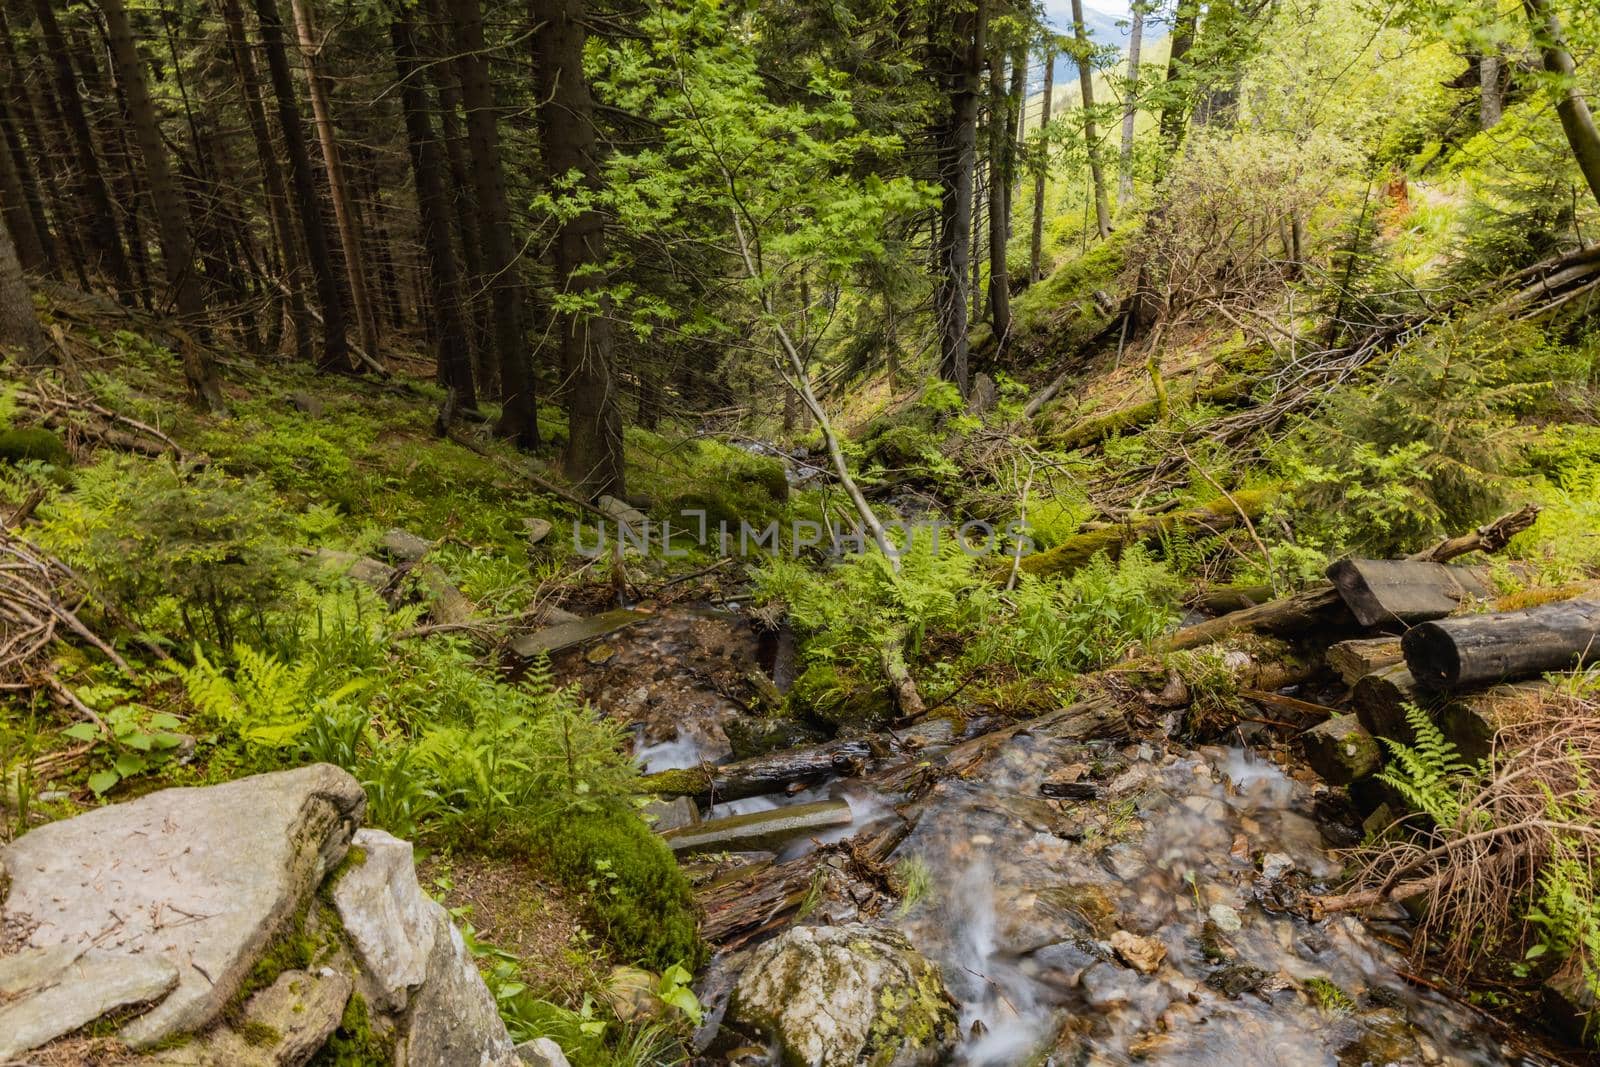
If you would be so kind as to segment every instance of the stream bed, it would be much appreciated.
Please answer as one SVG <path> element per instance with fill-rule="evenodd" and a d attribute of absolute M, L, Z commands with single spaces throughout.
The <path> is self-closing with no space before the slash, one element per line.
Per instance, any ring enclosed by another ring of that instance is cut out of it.
<path fill-rule="evenodd" d="M 1331 884 L 1341 870 L 1315 809 L 1322 791 L 1242 747 L 1184 747 L 1160 737 L 1090 744 L 1053 736 L 1045 728 L 1016 734 L 967 777 L 943 779 L 924 797 L 921 818 L 890 859 L 903 872 L 917 871 L 918 892 L 906 902 L 849 916 L 896 928 L 939 967 L 958 1004 L 963 1039 L 955 1062 L 977 1067 L 1023 1064 L 1488 1064 L 1544 1062 L 1503 1047 L 1484 1016 L 1404 976 L 1403 931 L 1341 915 L 1313 925 L 1279 906 L 1297 891 Z M 745 617 L 733 611 L 670 607 L 593 647 L 566 650 L 553 661 L 558 677 L 577 682 L 602 711 L 636 727 L 640 761 L 653 770 L 727 759 L 729 723 L 750 713 L 737 695 L 740 679 L 758 667 L 759 641 Z M 897 797 L 877 795 L 859 781 L 838 778 L 782 795 L 718 804 L 705 818 L 834 799 L 850 804 L 852 824 L 788 841 L 775 851 L 785 860 L 892 816 Z M 700 991 L 715 1015 L 741 955 L 716 960 Z M 1092 786 L 1090 800 L 1057 800 L 1040 795 L 1040 781 L 1064 772 Z M 746 1045 L 736 1062 L 755 1064 Z M 709 1053 L 702 1063 L 735 1062 Z M 828 908 L 804 921 L 827 921 Z"/>

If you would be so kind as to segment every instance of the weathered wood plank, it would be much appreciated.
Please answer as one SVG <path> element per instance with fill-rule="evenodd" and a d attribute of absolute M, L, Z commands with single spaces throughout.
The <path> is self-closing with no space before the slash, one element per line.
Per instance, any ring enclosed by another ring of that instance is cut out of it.
<path fill-rule="evenodd" d="M 1363 626 L 1405 625 L 1447 616 L 1472 599 L 1494 596 L 1487 572 L 1479 568 L 1455 567 L 1428 561 L 1344 559 L 1330 565 L 1326 573 L 1350 611 Z"/>

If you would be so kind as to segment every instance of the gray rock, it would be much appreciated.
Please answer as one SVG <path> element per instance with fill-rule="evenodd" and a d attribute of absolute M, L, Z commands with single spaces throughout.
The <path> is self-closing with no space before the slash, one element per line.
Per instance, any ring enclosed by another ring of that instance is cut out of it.
<path fill-rule="evenodd" d="M 700 816 L 698 809 L 693 800 L 687 796 L 653 801 L 642 809 L 642 814 L 646 816 L 654 816 L 656 820 L 652 827 L 657 833 L 664 833 L 699 823 Z"/>
<path fill-rule="evenodd" d="M 423 893 L 416 878 L 412 845 L 381 830 L 364 828 L 353 837 L 352 848 L 360 850 L 359 861 L 346 865 L 330 893 L 348 942 L 370 984 L 363 992 L 383 1011 L 402 1011 L 407 1005 L 412 991 L 428 977 L 427 968 L 437 934 L 437 905 Z"/>
<path fill-rule="evenodd" d="M 395 1067 L 523 1067 L 492 997 L 458 931 L 441 906 L 434 902 L 435 936 L 427 967 L 428 977 L 412 998 L 396 1048 Z"/>
<path fill-rule="evenodd" d="M 291 406 L 301 413 L 314 417 L 322 417 L 326 411 L 326 403 L 321 399 L 307 392 L 295 392 L 290 394 L 289 398 Z"/>
<path fill-rule="evenodd" d="M 170 789 L 37 828 L 0 851 L 0 864 L 11 877 L 10 894 L 0 906 L 0 941 L 39 948 L 67 944 L 164 959 L 178 971 L 178 985 L 158 1006 L 129 1023 L 121 1036 L 134 1046 L 147 1046 L 175 1034 L 198 1030 L 217 1017 L 268 943 L 342 857 L 365 808 L 365 796 L 359 782 L 339 768 L 323 764 L 201 788 Z"/>
<path fill-rule="evenodd" d="M 560 1046 L 550 1038 L 538 1038 L 517 1045 L 515 1050 L 522 1063 L 532 1067 L 570 1067 L 569 1062 Z"/>
<path fill-rule="evenodd" d="M 523 523 L 527 531 L 527 544 L 531 547 L 537 546 L 545 540 L 553 529 L 552 523 L 542 518 L 526 518 Z"/>
<path fill-rule="evenodd" d="M 998 388 L 993 379 L 985 373 L 980 372 L 973 379 L 968 405 L 969 413 L 981 416 L 994 409 L 998 401 Z"/>
<path fill-rule="evenodd" d="M 223 1025 L 191 1043 L 157 1053 L 150 1062 L 165 1067 L 302 1067 L 319 1051 L 338 1026 L 354 986 L 348 977 L 330 970 L 321 973 L 293 970 L 282 972 L 271 985 L 251 996 L 243 1008 L 244 1026 L 237 1030 Z"/>
<path fill-rule="evenodd" d="M 839 926 L 794 928 L 755 949 L 736 985 L 729 1011 L 733 1020 L 765 1030 L 780 1041 L 784 1063 L 792 1067 L 850 1067 L 861 1062 L 896 1067 L 944 1062 L 959 1039 L 959 1023 L 939 968 L 920 955 L 900 933 L 853 923 Z"/>
<path fill-rule="evenodd" d="M 340 572 L 381 592 L 392 582 L 396 574 L 395 569 L 381 561 L 347 552 L 324 548 L 318 548 L 310 552 L 311 559 L 323 570 Z"/>
<path fill-rule="evenodd" d="M 643 532 L 648 521 L 645 514 L 630 504 L 613 496 L 606 495 L 600 497 L 596 503 L 597 508 L 615 521 L 629 527 L 634 531 Z"/>
<path fill-rule="evenodd" d="M 0 1062 L 5 1062 L 83 1026 L 116 1009 L 151 1002 L 167 994 L 178 982 L 178 971 L 170 961 L 155 955 L 129 955 L 84 948 L 80 945 L 58 944 L 43 948 L 32 948 L 0 959 Z"/>
<path fill-rule="evenodd" d="M 384 533 L 380 542 L 381 549 L 395 560 L 402 563 L 410 563 L 421 559 L 432 547 L 432 542 L 400 528 L 391 528 Z"/>
<path fill-rule="evenodd" d="M 1382 753 L 1377 741 L 1367 732 L 1355 715 L 1336 715 L 1302 734 L 1302 742 L 1307 762 L 1329 784 L 1337 786 L 1347 785 L 1378 770 L 1382 763 Z"/>

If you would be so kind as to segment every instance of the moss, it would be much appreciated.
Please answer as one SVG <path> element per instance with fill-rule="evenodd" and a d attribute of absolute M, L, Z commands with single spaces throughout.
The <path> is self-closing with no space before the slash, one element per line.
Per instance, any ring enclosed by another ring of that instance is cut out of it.
<path fill-rule="evenodd" d="M 695 969 L 705 958 L 705 945 L 699 940 L 693 895 L 671 851 L 633 810 L 619 804 L 607 804 L 592 811 L 570 811 L 539 821 L 511 844 L 539 854 L 546 868 L 565 885 L 584 894 L 584 902 L 593 922 L 623 959 L 659 972 L 678 962 Z"/>
<path fill-rule="evenodd" d="M 1355 1001 L 1332 981 L 1319 977 L 1314 977 L 1305 981 L 1303 989 L 1318 1008 L 1332 1014 L 1346 1014 L 1356 1007 Z"/>
<path fill-rule="evenodd" d="M 902 1051 L 923 1049 L 943 1044 L 956 1038 L 956 1018 L 952 1010 L 938 969 L 931 964 L 924 963 L 917 968 L 912 981 L 905 985 L 887 987 L 880 991 L 866 1049 L 867 1062 L 874 1067 L 884 1067 L 903 1060 Z"/>
<path fill-rule="evenodd" d="M 811 720 L 832 728 L 877 726 L 894 714 L 894 707 L 889 691 L 880 681 L 865 681 L 830 664 L 818 662 L 809 666 L 795 682 L 788 697 L 788 712 L 794 716 Z"/>
<path fill-rule="evenodd" d="M 367 859 L 367 852 L 359 846 L 351 845 L 347 851 L 345 856 L 338 865 L 327 877 L 323 884 L 323 890 L 331 890 L 350 870 L 358 868 L 364 865 Z"/>
<path fill-rule="evenodd" d="M 257 1020 L 246 1020 L 238 1026 L 237 1033 L 249 1046 L 261 1048 L 269 1047 L 277 1044 L 283 1036 L 275 1027 Z"/>
<path fill-rule="evenodd" d="M 697 796 L 711 792 L 713 777 L 708 768 L 696 767 L 670 769 L 646 775 L 639 780 L 638 792 L 670 796 Z"/>
<path fill-rule="evenodd" d="M 377 1067 L 391 1063 L 393 1059 L 392 1041 L 372 1025 L 368 1005 L 360 993 L 353 993 L 346 1005 L 339 1025 L 335 1032 L 311 1060 L 309 1067 Z"/>
<path fill-rule="evenodd" d="M 56 466 L 67 466 L 70 462 L 70 456 L 60 437 L 51 431 L 41 427 L 0 429 L 0 462 L 13 463 L 28 460 L 44 461 Z"/>

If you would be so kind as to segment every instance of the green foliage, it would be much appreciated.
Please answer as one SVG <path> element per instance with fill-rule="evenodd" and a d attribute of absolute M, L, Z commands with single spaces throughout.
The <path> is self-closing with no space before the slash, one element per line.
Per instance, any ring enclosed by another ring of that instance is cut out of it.
<path fill-rule="evenodd" d="M 592 920 L 625 959 L 659 971 L 683 961 L 697 968 L 704 957 L 704 947 L 698 938 L 692 893 L 667 845 L 629 807 L 613 802 L 537 821 L 525 837 L 525 845 L 539 854 L 551 871 L 568 886 L 581 892 Z"/>
<path fill-rule="evenodd" d="M 70 457 L 65 446 L 57 434 L 42 427 L 0 428 L 0 463 L 17 463 L 25 461 L 37 461 L 60 467 L 70 465 Z"/>
<path fill-rule="evenodd" d="M 1456 827 L 1463 815 L 1463 793 L 1483 780 L 1486 770 L 1482 764 L 1470 764 L 1464 761 L 1453 743 L 1445 737 L 1428 712 L 1411 702 L 1405 706 L 1406 720 L 1415 737 L 1415 744 L 1409 746 L 1388 738 L 1381 739 L 1390 750 L 1394 762 L 1378 776 L 1397 790 L 1410 805 L 1429 816 L 1440 826 Z"/>
<path fill-rule="evenodd" d="M 120 685 L 102 684 L 78 688 L 77 697 L 88 706 L 102 709 L 99 722 L 78 722 L 64 729 L 61 736 L 92 745 L 90 760 L 95 769 L 89 774 L 86 785 L 99 797 L 123 780 L 163 766 L 172 759 L 184 741 L 183 735 L 177 732 L 182 722 L 170 712 L 152 710 L 133 699 L 136 694 Z"/>
<path fill-rule="evenodd" d="M 1142 546 L 1133 546 L 1114 562 L 1102 552 L 1068 578 L 1056 579 L 1023 575 L 1013 595 L 1015 615 L 1005 623 L 985 627 L 975 643 L 973 654 L 979 661 L 1009 663 L 1021 669 L 1047 675 L 1086 671 L 1119 659 L 1134 645 L 1149 644 L 1177 620 L 1176 608 L 1184 587 L 1165 564 L 1151 559 Z"/>
<path fill-rule="evenodd" d="M 159 632 L 179 626 L 190 641 L 226 648 L 246 633 L 262 640 L 273 630 L 273 612 L 283 607 L 302 568 L 281 539 L 286 530 L 281 506 L 260 483 L 235 479 L 215 469 L 189 470 L 164 462 L 106 460 L 79 473 L 77 492 L 55 498 L 45 511 L 40 540 L 85 573 L 99 594 L 149 630 Z"/>

